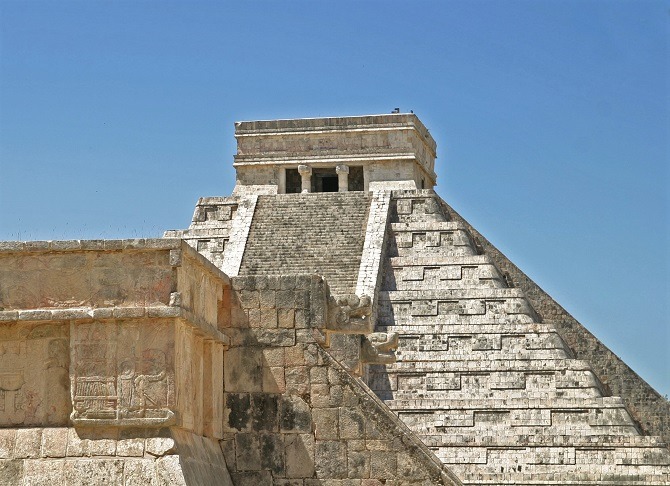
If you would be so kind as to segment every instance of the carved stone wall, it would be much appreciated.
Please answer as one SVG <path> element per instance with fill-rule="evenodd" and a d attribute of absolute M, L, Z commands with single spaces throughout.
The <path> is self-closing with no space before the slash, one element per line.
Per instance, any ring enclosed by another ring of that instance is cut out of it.
<path fill-rule="evenodd" d="M 324 484 L 371 486 L 386 484 L 460 484 L 434 456 L 374 395 L 364 383 L 347 372 L 327 351 L 326 321 L 329 300 L 326 283 L 318 276 L 293 276 L 271 277 L 250 276 L 233 279 L 231 298 L 231 327 L 225 332 L 231 336 L 231 347 L 225 354 L 225 402 L 223 451 L 235 486 L 282 485 L 314 486 Z"/>
<path fill-rule="evenodd" d="M 5 243 L 0 250 L 0 417 L 0 484 L 201 484 L 226 483 L 227 471 L 217 440 L 222 436 L 223 412 L 223 354 L 227 339 L 218 327 L 226 323 L 230 313 L 223 300 L 224 291 L 229 285 L 229 279 L 188 245 L 178 240 L 136 240 L 96 242 L 45 242 L 33 245 Z"/>
<path fill-rule="evenodd" d="M 70 410 L 69 375 L 69 326 L 61 322 L 47 323 L 13 324 L 0 326 L 0 427 L 18 425 L 25 426 L 46 425 L 54 426 L 67 424 Z"/>

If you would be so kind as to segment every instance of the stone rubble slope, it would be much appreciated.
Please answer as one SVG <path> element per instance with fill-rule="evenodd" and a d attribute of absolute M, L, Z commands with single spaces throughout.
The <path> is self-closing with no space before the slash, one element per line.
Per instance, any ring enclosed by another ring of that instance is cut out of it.
<path fill-rule="evenodd" d="M 446 220 L 437 196 L 431 191 L 394 192 L 390 236 L 379 303 L 378 332 L 398 331 L 400 338 L 396 364 L 370 366 L 367 378 L 368 384 L 465 484 L 670 484 L 670 454 L 662 439 L 642 435 L 620 397 L 607 396 L 588 362 L 576 358 L 553 326 L 542 323 L 520 289 L 509 287 L 509 279 L 482 250 L 464 223 Z"/>

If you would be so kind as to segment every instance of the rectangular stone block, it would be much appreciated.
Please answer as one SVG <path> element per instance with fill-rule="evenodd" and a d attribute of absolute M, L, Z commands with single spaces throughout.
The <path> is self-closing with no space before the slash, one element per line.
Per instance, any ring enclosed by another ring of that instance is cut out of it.
<path fill-rule="evenodd" d="M 346 443 L 337 441 L 317 441 L 315 455 L 315 467 L 318 477 L 333 479 L 341 479 L 348 477 L 348 470 L 346 454 Z"/>
<path fill-rule="evenodd" d="M 24 462 L 24 474 L 22 486 L 29 486 L 57 485 L 64 484 L 64 471 L 65 461 L 61 459 L 29 459 Z"/>
<path fill-rule="evenodd" d="M 357 439 L 365 436 L 365 419 L 361 413 L 357 410 L 345 407 L 339 408 L 339 423 L 340 437 L 344 439 Z"/>
<path fill-rule="evenodd" d="M 286 460 L 286 478 L 311 478 L 314 474 L 315 446 L 314 437 L 310 434 L 288 434 L 284 436 Z"/>
<path fill-rule="evenodd" d="M 16 436 L 16 429 L 0 429 L 0 459 L 12 459 L 14 456 L 14 452 Z"/>
<path fill-rule="evenodd" d="M 370 452 L 366 451 L 353 451 L 350 447 L 347 453 L 348 475 L 351 478 L 367 478 L 370 474 Z"/>
<path fill-rule="evenodd" d="M 255 434 L 247 434 L 241 433 L 236 435 L 235 439 L 236 443 L 236 471 L 257 471 L 261 469 L 261 461 L 260 446 L 258 438 Z"/>
<path fill-rule="evenodd" d="M 224 353 L 224 389 L 228 392 L 258 392 L 262 391 L 263 366 L 263 355 L 260 349 L 254 348 L 231 348 Z"/>
<path fill-rule="evenodd" d="M 149 459 L 128 459 L 124 461 L 124 479 L 123 486 L 147 486 L 157 484 L 156 471 L 156 467 L 153 460 Z"/>
<path fill-rule="evenodd" d="M 64 472 L 65 481 L 68 486 L 89 486 L 93 484 L 123 485 L 123 461 L 115 459 L 77 459 L 65 461 Z"/>
<path fill-rule="evenodd" d="M 251 431 L 252 422 L 251 421 L 251 396 L 247 393 L 224 393 L 224 431 L 228 432 L 241 431 Z"/>
<path fill-rule="evenodd" d="M 68 432 L 68 428 L 62 427 L 64 428 L 47 428 L 43 429 L 42 437 L 41 454 L 42 457 L 56 458 L 65 457 L 67 444 Z"/>
<path fill-rule="evenodd" d="M 14 458 L 38 458 L 41 454 L 42 429 L 38 428 L 30 428 L 26 429 L 17 429 L 16 434 L 16 438 L 14 454 Z"/>
<path fill-rule="evenodd" d="M 339 412 L 337 408 L 314 408 L 312 417 L 315 425 L 315 436 L 317 440 L 335 440 L 339 439 Z"/>
<path fill-rule="evenodd" d="M 261 457 L 261 465 L 262 469 L 271 471 L 274 476 L 284 476 L 285 472 L 284 451 L 284 440 L 282 436 L 278 434 L 261 434 L 259 437 L 259 441 Z"/>

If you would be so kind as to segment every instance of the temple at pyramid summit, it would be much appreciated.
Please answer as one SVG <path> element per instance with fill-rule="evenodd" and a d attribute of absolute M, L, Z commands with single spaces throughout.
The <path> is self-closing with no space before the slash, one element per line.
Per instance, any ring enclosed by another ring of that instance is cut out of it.
<path fill-rule="evenodd" d="M 237 122 L 236 184 L 232 194 L 199 198 L 189 228 L 168 231 L 158 239 L 0 242 L 0 484 L 232 485 L 236 486 L 565 485 L 670 485 L 670 404 L 490 243 L 435 192 L 436 142 L 415 114 L 394 113 L 385 115 Z"/>

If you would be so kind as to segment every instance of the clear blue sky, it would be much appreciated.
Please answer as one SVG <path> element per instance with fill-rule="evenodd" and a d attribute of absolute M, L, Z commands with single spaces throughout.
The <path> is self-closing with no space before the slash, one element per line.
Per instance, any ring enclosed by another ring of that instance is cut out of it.
<path fill-rule="evenodd" d="M 416 112 L 438 142 L 438 193 L 662 394 L 670 394 L 670 355 L 669 86 L 669 1 L 403 1 L 259 2 L 71 1 L 45 2 L 0 0 L 0 239 L 62 239 L 160 236 L 163 230 L 187 227 L 198 196 L 229 195 L 233 187 L 234 120 L 389 113 L 395 107 Z"/>

